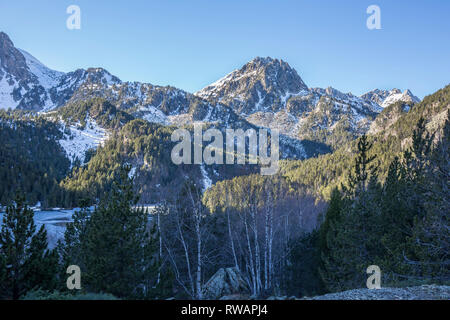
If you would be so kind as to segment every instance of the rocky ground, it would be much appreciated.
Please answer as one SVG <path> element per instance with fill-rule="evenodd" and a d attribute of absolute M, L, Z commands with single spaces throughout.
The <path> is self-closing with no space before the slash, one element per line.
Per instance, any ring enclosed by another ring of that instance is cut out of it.
<path fill-rule="evenodd" d="M 378 289 L 357 289 L 334 293 L 319 296 L 296 298 L 298 297 L 276 296 L 269 297 L 268 300 L 450 300 L 450 286 L 438 285 L 423 285 L 421 286 L 415 286 L 400 288 L 389 288 L 389 287 Z M 204 288 L 205 292 L 204 296 L 206 299 L 235 300 L 253 300 L 255 297 L 250 296 L 249 289 L 239 271 L 234 268 L 228 268 L 224 269 L 220 269 L 207 283 Z"/>
<path fill-rule="evenodd" d="M 450 300 L 450 286 L 424 285 L 423 286 L 419 286 L 400 288 L 384 288 L 371 290 L 367 289 L 358 289 L 312 297 L 306 297 L 302 299 L 307 300 Z"/>

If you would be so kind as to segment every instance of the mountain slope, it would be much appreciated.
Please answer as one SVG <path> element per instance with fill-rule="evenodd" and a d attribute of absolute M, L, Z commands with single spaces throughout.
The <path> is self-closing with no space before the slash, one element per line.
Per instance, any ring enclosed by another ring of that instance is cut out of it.
<path fill-rule="evenodd" d="M 398 131 L 403 136 L 407 129 L 398 127 L 399 120 L 410 116 L 408 110 L 421 110 L 423 104 L 408 90 L 403 93 L 397 89 L 390 90 L 374 90 L 360 97 L 331 88 L 309 88 L 294 69 L 282 60 L 268 58 L 256 58 L 215 83 L 194 94 L 169 86 L 160 86 L 136 82 L 123 82 L 103 68 L 78 69 L 72 72 L 64 73 L 51 70 L 25 51 L 17 49 L 6 34 L 0 32 L 0 107 L 41 112 L 46 120 L 51 121 L 59 131 L 58 136 L 49 137 L 60 146 L 73 168 L 80 166 L 89 166 L 97 154 L 95 149 L 101 146 L 100 151 L 123 130 L 124 126 L 136 119 L 142 119 L 166 127 L 172 125 L 191 128 L 194 123 L 203 123 L 208 127 L 217 128 L 223 132 L 227 129 L 250 129 L 267 128 L 280 130 L 281 158 L 302 160 L 337 150 L 336 154 L 325 156 L 338 165 L 341 158 L 348 158 L 347 152 L 340 146 L 351 146 L 355 138 L 367 132 L 378 136 L 381 131 L 387 133 L 387 139 Z M 195 174 L 207 185 L 228 177 L 248 173 L 248 168 L 236 168 L 228 172 L 221 167 L 205 166 L 197 169 Z M 127 151 L 118 157 L 119 161 L 132 158 Z M 341 169 L 334 167 L 333 175 L 339 176 Z M 149 147 L 153 148 L 159 139 L 154 139 Z M 312 181 L 313 186 L 322 182 Z"/>
<path fill-rule="evenodd" d="M 41 117 L 23 117 L 0 110 L 0 185 L 0 206 L 8 204 L 14 198 L 17 191 L 23 192 L 26 196 L 29 203 L 34 204 L 39 201 L 45 206 L 58 206 L 61 195 L 61 191 L 58 185 L 59 181 L 65 177 L 69 170 L 69 162 L 64 153 L 63 149 L 57 142 L 62 136 L 59 126 Z"/>

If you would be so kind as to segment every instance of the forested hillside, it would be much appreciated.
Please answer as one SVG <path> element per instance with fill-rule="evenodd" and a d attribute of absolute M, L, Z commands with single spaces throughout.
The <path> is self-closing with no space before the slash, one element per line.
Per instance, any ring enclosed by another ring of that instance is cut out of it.
<path fill-rule="evenodd" d="M 384 110 L 377 118 L 374 123 L 381 128 L 374 135 L 368 135 L 368 139 L 372 142 L 373 146 L 369 153 L 370 156 L 376 155 L 379 166 L 379 176 L 382 180 L 386 177 L 390 162 L 410 145 L 413 131 L 419 119 L 423 116 L 426 125 L 430 132 L 435 133 L 436 139 L 442 135 L 442 130 L 450 106 L 450 85 L 423 99 L 423 101 L 413 106 L 410 110 L 406 110 L 403 103 L 394 104 Z M 301 161 L 283 161 L 281 166 L 282 175 L 292 182 L 303 185 L 317 196 L 326 199 L 330 199 L 331 191 L 334 187 L 340 187 L 340 184 L 345 182 L 345 178 L 349 173 L 357 148 L 357 141 L 353 140 L 345 144 L 332 153 Z M 386 114 L 391 113 L 396 107 L 398 116 L 397 120 L 387 125 L 383 120 Z"/>
<path fill-rule="evenodd" d="M 253 268 L 246 271 L 256 284 L 252 291 L 261 295 L 259 283 L 274 285 L 285 294 L 300 296 L 339 291 L 363 287 L 366 279 L 366 268 L 372 264 L 381 267 L 384 286 L 431 283 L 449 283 L 450 277 L 448 256 L 450 235 L 448 227 L 448 215 L 450 211 L 448 182 L 450 175 L 449 169 L 450 123 L 447 119 L 442 128 L 438 139 L 426 129 L 425 120 L 421 117 L 414 127 L 410 144 L 387 164 L 387 173 L 385 179 L 380 175 L 383 169 L 374 143 L 365 135 L 357 140 L 355 158 L 348 160 L 348 170 L 342 173 L 340 189 L 336 187 L 331 190 L 330 200 L 326 210 L 310 196 L 312 188 L 307 185 L 297 184 L 282 176 L 269 178 L 262 183 L 261 178 L 250 176 L 218 183 L 204 194 L 204 204 L 215 214 L 226 213 L 230 232 L 230 258 L 236 255 L 233 243 L 235 230 L 245 236 L 249 229 L 252 233 L 246 237 L 253 240 L 244 251 L 247 263 L 256 255 Z M 271 253 L 267 241 L 274 245 L 280 241 L 285 244 L 285 250 L 286 265 L 281 264 L 274 267 L 278 278 L 272 278 L 269 270 Z M 243 223 L 240 230 L 232 222 L 239 217 Z M 304 224 L 305 218 L 309 219 L 314 231 Z M 289 239 L 277 238 L 272 242 L 271 237 L 276 234 Z M 264 265 L 257 267 L 261 256 Z M 290 232 L 294 225 L 301 229 Z M 237 268 L 239 259 L 235 259 Z"/>
<path fill-rule="evenodd" d="M 103 146 L 99 147 L 85 166 L 74 168 L 71 174 L 61 182 L 61 188 L 67 193 L 64 205 L 69 207 L 78 205 L 80 199 L 88 198 L 95 203 L 102 198 L 102 195 L 107 194 L 111 187 L 111 183 L 117 175 L 124 163 L 132 167 L 130 175 L 134 178 L 135 191 L 140 195 L 140 203 L 149 204 L 159 203 L 169 198 L 176 193 L 187 179 L 192 179 L 201 189 L 205 188 L 205 180 L 221 180 L 254 172 L 258 169 L 258 165 L 214 165 L 201 169 L 199 165 L 175 165 L 171 158 L 171 151 L 176 143 L 171 141 L 172 132 L 177 128 L 170 126 L 163 126 L 140 119 L 136 119 L 126 124 L 120 131 L 114 132 L 113 136 Z"/>
<path fill-rule="evenodd" d="M 42 205 L 47 207 L 56 206 L 60 203 L 62 192 L 58 185 L 68 172 L 70 163 L 66 157 L 62 148 L 56 141 L 62 137 L 59 126 L 39 116 L 26 114 L 18 112 L 10 112 L 0 111 L 0 197 L 0 204 L 5 205 L 9 204 L 19 190 L 25 194 L 28 202 L 33 205 L 42 200 Z"/>
<path fill-rule="evenodd" d="M 86 120 L 91 119 L 95 120 L 97 124 L 106 129 L 119 129 L 128 122 L 134 119 L 129 113 L 119 110 L 110 102 L 103 98 L 94 98 L 80 101 L 67 104 L 56 111 L 56 114 L 67 124 L 72 124 L 79 123 L 82 127 L 86 126 Z M 54 116 L 54 112 L 49 114 Z"/>
<path fill-rule="evenodd" d="M 142 200 L 146 203 L 157 203 L 159 197 L 166 192 L 167 188 L 175 188 L 183 177 L 182 172 L 195 170 L 192 166 L 180 167 L 173 164 L 170 158 L 170 151 L 173 145 L 170 139 L 173 128 L 166 127 L 156 124 L 152 124 L 144 120 L 135 120 L 126 124 L 123 129 L 113 135 L 104 146 L 100 147 L 92 157 L 86 166 L 74 168 L 70 176 L 61 182 L 61 186 L 67 193 L 66 206 L 76 205 L 81 198 L 99 199 L 110 190 L 112 182 L 117 175 L 120 168 L 125 162 L 133 167 L 131 175 L 136 175 L 136 191 L 143 196 Z"/>

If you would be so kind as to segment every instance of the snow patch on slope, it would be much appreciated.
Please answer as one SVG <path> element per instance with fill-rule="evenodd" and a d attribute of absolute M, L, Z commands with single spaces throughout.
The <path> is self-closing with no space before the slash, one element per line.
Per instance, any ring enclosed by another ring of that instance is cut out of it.
<path fill-rule="evenodd" d="M 206 99 L 211 96 L 215 97 L 218 93 L 217 94 L 217 90 L 228 82 L 234 80 L 239 80 L 239 77 L 237 77 L 239 70 L 235 70 L 211 84 L 193 94 L 197 96 Z"/>
<path fill-rule="evenodd" d="M 79 123 L 71 126 L 67 128 L 63 122 L 63 130 L 65 131 L 70 130 L 70 134 L 64 133 L 64 138 L 58 141 L 62 147 L 65 151 L 67 156 L 72 163 L 78 158 L 83 164 L 85 159 L 85 154 L 88 149 L 94 149 L 103 144 L 108 136 L 106 130 L 98 126 L 95 120 L 89 119 L 86 123 L 84 130 Z"/>
<path fill-rule="evenodd" d="M 131 179 L 135 177 L 136 173 L 136 169 L 137 169 L 136 167 L 132 167 L 129 172 L 128 175 L 129 178 Z"/>
<path fill-rule="evenodd" d="M 14 84 L 12 85 L 9 84 L 6 78 L 6 76 L 4 76 L 0 81 L 0 109 L 6 109 L 10 108 L 13 109 L 17 106 L 19 102 L 14 101 L 12 93 L 16 87 L 17 82 L 14 79 Z"/>
<path fill-rule="evenodd" d="M 381 108 L 385 108 L 394 103 L 398 101 L 400 101 L 416 103 L 420 102 L 420 99 L 416 97 L 408 90 L 407 90 L 402 93 L 403 92 L 393 92 L 391 91 L 388 97 L 381 103 Z"/>
<path fill-rule="evenodd" d="M 157 123 L 165 125 L 169 122 L 166 115 L 160 110 L 152 106 L 144 106 L 139 108 L 139 111 L 143 113 L 143 114 L 142 118 L 150 122 Z"/>
<path fill-rule="evenodd" d="M 389 91 L 385 90 L 376 89 L 366 93 L 361 96 L 364 100 L 378 105 L 382 110 L 390 105 L 400 101 L 413 104 L 420 102 L 419 98 L 412 94 L 412 92 L 408 89 L 402 92 L 400 89 L 394 88 Z"/>

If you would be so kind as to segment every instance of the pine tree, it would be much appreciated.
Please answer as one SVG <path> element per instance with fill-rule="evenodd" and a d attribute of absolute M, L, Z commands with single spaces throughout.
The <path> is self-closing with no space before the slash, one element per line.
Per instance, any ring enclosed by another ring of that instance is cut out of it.
<path fill-rule="evenodd" d="M 389 281 L 415 280 L 438 279 L 449 277 L 449 261 L 448 257 L 449 239 L 449 232 L 447 218 L 448 210 L 448 138 L 445 133 L 448 129 L 448 120 L 444 130 L 443 137 L 437 147 L 433 147 L 434 134 L 427 133 L 423 119 L 419 119 L 413 133 L 412 146 L 403 153 L 403 162 L 397 158 L 391 163 L 386 181 L 383 188 L 382 205 L 382 222 L 380 226 L 384 233 L 381 239 L 381 243 L 385 250 L 385 256 L 381 265 Z"/>
<path fill-rule="evenodd" d="M 4 279 L 1 284 L 0 296 L 9 299 L 18 299 L 29 290 L 36 287 L 40 287 L 44 289 L 51 289 L 55 286 L 55 281 L 57 266 L 54 252 L 47 250 L 47 234 L 43 225 L 36 234 L 36 227 L 33 219 L 34 213 L 26 204 L 23 196 L 17 195 L 14 204 L 7 207 L 0 235 L 0 268 L 1 266 L 0 276 Z"/>
<path fill-rule="evenodd" d="M 32 238 L 30 248 L 30 257 L 29 261 L 26 265 L 25 272 L 25 280 L 24 278 L 25 287 L 31 289 L 36 289 L 38 288 L 46 290 L 52 290 L 56 288 L 61 281 L 58 281 L 59 262 L 57 252 L 56 250 L 48 250 L 47 233 L 43 225 L 36 234 Z"/>
<path fill-rule="evenodd" d="M 2 254 L 0 254 L 0 299 L 5 298 L 7 290 L 9 290 L 7 279 L 8 274 L 6 266 L 6 257 Z"/>
<path fill-rule="evenodd" d="M 377 167 L 372 163 L 376 157 L 367 155 L 372 147 L 366 136 L 362 136 L 358 142 L 358 153 L 356 157 L 353 172 L 349 177 L 348 189 L 344 187 L 345 196 L 342 200 L 338 190 L 334 190 L 325 221 L 320 230 L 321 264 L 320 274 L 327 288 L 332 291 L 343 290 L 363 286 L 366 268 L 379 258 L 378 238 L 379 207 L 381 190 L 376 172 Z"/>
<path fill-rule="evenodd" d="M 368 180 L 369 182 L 370 176 L 376 175 L 377 168 L 378 167 L 371 163 L 376 159 L 376 155 L 369 156 L 369 152 L 373 146 L 373 143 L 369 142 L 367 136 L 363 135 L 358 141 L 358 154 L 355 160 L 354 168 L 354 172 L 350 172 L 348 182 L 349 190 L 354 193 L 366 191 Z"/>
<path fill-rule="evenodd" d="M 425 118 L 420 118 L 413 133 L 412 140 L 412 146 L 404 153 L 404 157 L 410 173 L 412 178 L 418 179 L 424 171 L 429 161 L 434 139 L 435 134 L 430 134 L 426 129 L 425 122 Z"/>
<path fill-rule="evenodd" d="M 326 213 L 325 220 L 319 230 L 319 239 L 320 259 L 321 259 L 319 271 L 320 276 L 326 288 L 330 291 L 338 291 L 343 290 L 349 286 L 346 283 L 351 275 L 348 270 L 352 267 L 347 263 L 346 257 L 350 256 L 351 243 L 349 243 L 348 229 L 346 226 L 348 223 L 349 197 L 345 198 L 336 187 L 332 192 L 330 203 Z"/>
<path fill-rule="evenodd" d="M 148 296 L 156 282 L 158 268 L 156 262 L 156 238 L 154 233 L 149 230 L 149 223 L 148 214 L 145 210 L 133 207 L 137 204 L 138 199 L 133 192 L 132 180 L 128 177 L 129 167 L 123 167 L 119 179 L 115 182 L 110 196 L 102 201 L 99 206 L 93 213 L 86 228 L 86 235 L 81 240 L 82 255 L 84 262 L 85 270 L 82 270 L 87 288 L 89 291 L 111 293 L 118 297 L 135 298 L 142 298 Z"/>
<path fill-rule="evenodd" d="M 319 232 L 313 230 L 313 232 L 295 241 L 292 241 L 289 246 L 289 263 L 285 271 L 287 274 L 285 281 L 282 282 L 282 286 L 286 289 L 288 295 L 293 295 L 298 297 L 318 295 L 324 293 L 323 281 L 320 276 L 319 271 L 321 261 L 319 239 Z"/>

